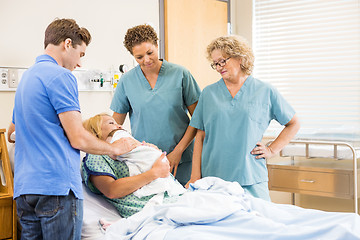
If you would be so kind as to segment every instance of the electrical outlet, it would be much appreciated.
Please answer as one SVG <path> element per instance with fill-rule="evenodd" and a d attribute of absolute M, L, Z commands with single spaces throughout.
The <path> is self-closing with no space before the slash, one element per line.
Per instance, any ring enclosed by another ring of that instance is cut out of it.
<path fill-rule="evenodd" d="M 8 86 L 8 70 L 2 69 L 4 70 L 0 70 L 1 76 L 1 83 L 0 85 L 1 89 L 7 88 Z"/>
<path fill-rule="evenodd" d="M 18 82 L 19 82 L 18 79 L 18 70 L 16 69 L 9 69 L 8 72 L 8 76 L 9 88 L 17 88 Z"/>

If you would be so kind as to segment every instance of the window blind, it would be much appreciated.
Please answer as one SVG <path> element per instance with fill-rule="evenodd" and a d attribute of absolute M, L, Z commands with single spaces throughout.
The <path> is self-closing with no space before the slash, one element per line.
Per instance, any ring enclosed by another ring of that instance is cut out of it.
<path fill-rule="evenodd" d="M 253 34 L 253 46 L 255 57 L 255 65 L 253 75 L 258 78 L 275 86 L 280 92 L 295 109 L 301 121 L 301 127 L 300 134 L 338 134 L 356 137 L 360 136 L 360 0 L 254 0 L 253 5 L 254 17 Z M 267 131 L 267 135 L 276 135 L 282 130 L 281 126 L 273 121 Z"/>

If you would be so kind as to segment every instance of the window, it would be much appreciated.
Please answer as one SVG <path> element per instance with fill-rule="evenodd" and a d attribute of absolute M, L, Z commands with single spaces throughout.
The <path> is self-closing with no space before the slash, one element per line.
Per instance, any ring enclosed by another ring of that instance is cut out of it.
<path fill-rule="evenodd" d="M 302 126 L 298 136 L 316 135 L 331 139 L 352 138 L 360 139 L 360 0 L 354 0 L 294 0 L 290 1 L 284 0 L 254 0 L 254 28 L 253 47 L 255 55 L 255 66 L 253 75 L 259 79 L 270 83 L 277 88 L 295 109 L 301 121 Z M 278 124 L 272 121 L 266 135 L 275 135 L 282 129 Z"/>

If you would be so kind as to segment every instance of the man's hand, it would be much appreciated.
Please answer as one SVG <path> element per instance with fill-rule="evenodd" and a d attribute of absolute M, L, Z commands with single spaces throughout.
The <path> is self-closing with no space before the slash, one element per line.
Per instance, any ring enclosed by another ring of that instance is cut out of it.
<path fill-rule="evenodd" d="M 124 138 L 122 138 L 118 140 L 113 142 L 111 145 L 113 148 L 113 153 L 112 155 L 118 156 L 129 152 L 137 147 L 141 145 L 142 144 L 138 141 L 132 138 L 128 137 Z"/>

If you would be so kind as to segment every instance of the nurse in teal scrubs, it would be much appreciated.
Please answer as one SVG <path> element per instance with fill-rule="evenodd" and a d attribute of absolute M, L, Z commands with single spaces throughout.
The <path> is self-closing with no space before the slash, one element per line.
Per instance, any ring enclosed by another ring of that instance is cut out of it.
<path fill-rule="evenodd" d="M 189 71 L 183 67 L 158 58 L 158 39 L 155 30 L 150 26 L 145 24 L 133 27 L 128 30 L 125 36 L 124 44 L 127 49 L 134 57 L 138 64 L 135 68 L 124 74 L 118 83 L 110 108 L 114 111 L 113 118 L 122 125 L 128 112 L 129 113 L 131 126 L 131 133 L 138 141 L 143 141 L 157 145 L 160 149 L 168 153 L 167 157 L 170 162 L 171 170 L 176 178 L 184 185 L 189 181 L 191 172 L 193 148 L 193 140 L 197 130 L 189 125 L 190 120 L 188 114 L 192 115 L 197 104 L 201 92 L 199 87 L 195 80 Z"/>
<path fill-rule="evenodd" d="M 266 159 L 278 153 L 294 136 L 300 128 L 300 124 L 294 110 L 275 88 L 270 85 L 255 78 L 251 75 L 253 67 L 254 57 L 251 49 L 243 38 L 235 36 L 228 36 L 215 39 L 207 48 L 207 55 L 213 69 L 220 73 L 222 78 L 217 82 L 206 87 L 201 94 L 199 102 L 189 125 L 199 130 L 196 135 L 191 179 L 187 185 L 203 177 L 214 176 L 230 181 L 237 181 L 248 192 L 254 196 L 270 200 L 268 185 L 268 176 L 266 164 Z M 274 119 L 285 126 L 274 142 L 269 147 L 261 143 L 263 135 L 269 124 Z"/>

